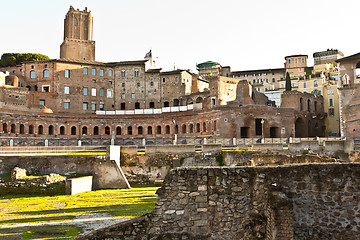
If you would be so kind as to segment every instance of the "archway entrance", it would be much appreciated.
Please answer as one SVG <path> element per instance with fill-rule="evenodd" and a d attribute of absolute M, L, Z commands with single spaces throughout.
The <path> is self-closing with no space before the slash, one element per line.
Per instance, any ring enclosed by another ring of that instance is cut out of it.
<path fill-rule="evenodd" d="M 306 129 L 304 121 L 300 118 L 297 118 L 296 122 L 295 123 L 295 137 L 299 138 L 302 137 L 306 137 L 306 135 L 307 129 Z"/>

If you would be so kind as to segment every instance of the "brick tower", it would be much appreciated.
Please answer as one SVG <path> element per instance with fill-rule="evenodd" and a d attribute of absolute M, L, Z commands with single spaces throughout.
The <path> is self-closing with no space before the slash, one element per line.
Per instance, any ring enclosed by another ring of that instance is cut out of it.
<path fill-rule="evenodd" d="M 71 6 L 64 20 L 64 40 L 60 47 L 60 58 L 64 58 L 82 60 L 88 60 L 95 61 L 95 41 L 93 41 L 93 20 L 92 16 L 91 11 L 88 12 L 86 7 L 83 11 L 76 10 Z"/>

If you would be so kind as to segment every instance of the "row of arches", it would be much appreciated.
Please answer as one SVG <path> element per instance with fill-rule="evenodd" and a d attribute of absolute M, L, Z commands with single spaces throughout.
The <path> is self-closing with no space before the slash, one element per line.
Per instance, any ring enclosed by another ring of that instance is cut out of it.
<path fill-rule="evenodd" d="M 96 136 L 101 135 L 112 135 L 112 130 L 116 136 L 125 135 L 131 136 L 136 135 L 159 135 L 182 134 L 198 134 L 217 131 L 216 120 L 212 122 L 201 122 L 182 124 L 174 124 L 138 126 L 117 126 L 112 129 L 109 125 L 102 128 L 98 126 L 91 127 L 87 126 L 68 126 L 60 125 L 57 130 L 53 125 L 45 126 L 41 124 L 36 126 L 32 124 L 26 126 L 23 124 L 18 125 L 14 124 L 2 123 L 0 131 L 4 134 L 25 134 L 34 135 L 32 134 L 41 135 L 68 135 L 72 136 L 81 135 L 83 136 L 92 135 Z"/>

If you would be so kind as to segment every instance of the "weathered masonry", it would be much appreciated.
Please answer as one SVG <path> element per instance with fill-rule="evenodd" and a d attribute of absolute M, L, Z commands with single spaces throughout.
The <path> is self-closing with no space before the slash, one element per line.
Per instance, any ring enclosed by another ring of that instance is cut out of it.
<path fill-rule="evenodd" d="M 276 240 L 291 239 L 358 239 L 360 232 L 360 164 L 310 164 L 275 167 L 235 167 L 179 168 L 173 171 L 168 175 L 162 188 L 157 191 L 159 196 L 154 210 L 149 214 L 131 221 L 100 230 L 78 239 L 136 239 L 181 239 L 233 239 L 272 239 Z"/>

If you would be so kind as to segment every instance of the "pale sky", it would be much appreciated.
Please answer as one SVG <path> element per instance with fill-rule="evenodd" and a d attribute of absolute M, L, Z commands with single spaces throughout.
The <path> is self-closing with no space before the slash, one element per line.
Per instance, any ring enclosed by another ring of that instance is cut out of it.
<path fill-rule="evenodd" d="M 60 46 L 63 39 L 63 21 L 70 5 L 82 10 L 86 7 L 91 10 L 94 18 L 94 39 L 96 43 L 96 60 L 105 62 L 135 60 L 142 59 L 151 48 L 154 56 L 158 57 L 157 66 L 167 70 L 178 68 L 196 70 L 196 64 L 206 61 L 217 61 L 223 66 L 231 66 L 233 71 L 283 67 L 284 57 L 288 55 L 301 54 L 309 55 L 309 67 L 313 64 L 312 53 L 330 48 L 338 49 L 348 56 L 359 52 L 359 0 L 304 0 L 300 1 L 282 0 L 225 0 L 219 1 L 209 0 L 78 0 L 0 0 L 1 5 L 0 18 L 1 25 L 0 46 L 0 54 L 11 52 L 28 52 L 45 54 L 52 58 L 59 58 Z"/>

